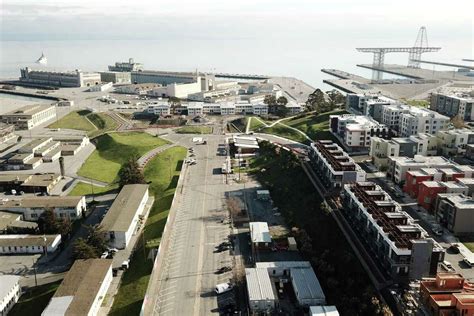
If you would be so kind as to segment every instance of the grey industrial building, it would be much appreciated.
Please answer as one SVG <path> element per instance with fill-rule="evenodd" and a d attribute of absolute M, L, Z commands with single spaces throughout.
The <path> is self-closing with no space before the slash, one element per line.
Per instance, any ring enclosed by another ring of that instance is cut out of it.
<path fill-rule="evenodd" d="M 131 79 L 132 83 L 140 84 L 141 83 L 152 83 L 159 84 L 164 86 L 175 83 L 191 83 L 196 82 L 197 78 L 200 78 L 201 82 L 201 90 L 206 91 L 213 90 L 214 86 L 215 79 L 214 75 L 204 74 L 206 73 L 180 72 L 156 71 L 146 70 L 140 71 L 131 71 Z"/>
<path fill-rule="evenodd" d="M 20 81 L 32 85 L 60 87 L 87 87 L 100 84 L 101 81 L 99 73 L 89 73 L 78 70 L 72 71 L 56 71 L 34 70 L 27 67 L 20 70 L 21 74 Z"/>
<path fill-rule="evenodd" d="M 100 78 L 102 82 L 111 82 L 115 84 L 130 84 L 131 82 L 131 76 L 130 72 L 109 71 L 105 71 L 107 72 L 100 72 Z"/>

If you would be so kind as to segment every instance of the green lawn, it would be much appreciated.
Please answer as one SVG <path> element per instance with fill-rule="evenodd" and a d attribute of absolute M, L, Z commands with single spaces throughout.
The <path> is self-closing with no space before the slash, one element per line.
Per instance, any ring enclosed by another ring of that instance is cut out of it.
<path fill-rule="evenodd" d="M 81 130 L 86 131 L 89 137 L 92 138 L 109 131 L 117 129 L 117 123 L 109 116 L 104 113 L 93 113 L 89 111 L 85 110 L 71 112 L 62 118 L 58 121 L 48 126 L 50 128 L 64 128 Z"/>
<path fill-rule="evenodd" d="M 138 315 L 140 310 L 147 287 L 152 268 L 152 261 L 146 258 L 150 249 L 158 246 L 160 241 L 162 232 L 164 228 L 178 180 L 183 161 L 186 156 L 187 152 L 186 148 L 180 147 L 172 147 L 159 154 L 146 165 L 144 173 L 147 181 L 153 181 L 150 185 L 150 193 L 156 198 L 149 216 L 145 225 L 145 235 L 146 247 L 144 252 L 142 242 L 133 255 L 129 268 L 123 276 L 119 291 L 115 297 L 113 306 L 110 315 Z"/>
<path fill-rule="evenodd" d="M 472 252 L 474 252 L 474 242 L 463 242 L 464 245 Z"/>
<path fill-rule="evenodd" d="M 124 162 L 131 157 L 136 156 L 141 156 L 153 148 L 164 145 L 168 141 L 140 132 L 131 132 L 127 133 L 115 133 L 105 134 L 97 138 L 96 149 L 81 167 L 77 174 L 85 177 L 108 183 L 112 183 L 116 180 L 119 169 Z"/>
<path fill-rule="evenodd" d="M 45 309 L 51 298 L 53 296 L 61 281 L 51 283 L 32 288 L 32 290 L 22 295 L 18 302 L 14 305 L 13 309 L 7 315 L 14 316 L 22 316 L 26 315 L 31 316 L 41 315 L 42 311 Z"/>
<path fill-rule="evenodd" d="M 425 108 L 428 108 L 430 103 L 428 100 L 420 99 L 414 99 L 406 100 L 407 99 L 403 100 L 408 104 L 413 106 Z"/>
<path fill-rule="evenodd" d="M 212 127 L 206 126 L 183 126 L 185 127 L 178 128 L 176 131 L 176 133 L 185 134 L 211 134 L 212 132 Z"/>
<path fill-rule="evenodd" d="M 88 183 L 82 182 L 77 182 L 73 189 L 69 192 L 68 196 L 79 196 L 90 195 L 95 194 L 93 195 L 103 194 L 110 191 L 118 188 L 118 184 L 113 184 L 103 187 L 92 185 Z"/>
<path fill-rule="evenodd" d="M 261 132 L 275 135 L 290 139 L 301 143 L 306 143 L 307 139 L 301 134 L 296 131 L 289 128 L 285 126 L 280 124 L 277 124 L 272 127 L 268 128 L 262 128 Z"/>
<path fill-rule="evenodd" d="M 60 128 L 73 129 L 82 130 L 87 132 L 91 132 L 96 130 L 95 126 L 89 122 L 85 117 L 92 112 L 88 111 L 79 111 L 77 112 L 71 112 L 56 122 L 49 125 L 48 128 Z"/>
<path fill-rule="evenodd" d="M 254 131 L 264 126 L 264 125 L 261 121 L 254 117 L 249 118 L 250 121 L 250 125 L 249 130 Z"/>

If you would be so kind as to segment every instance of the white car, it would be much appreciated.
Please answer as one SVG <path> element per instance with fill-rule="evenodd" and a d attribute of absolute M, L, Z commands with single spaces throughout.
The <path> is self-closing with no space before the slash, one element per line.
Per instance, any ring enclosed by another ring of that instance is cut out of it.
<path fill-rule="evenodd" d="M 233 285 L 230 283 L 221 283 L 216 285 L 215 290 L 216 294 L 222 294 L 232 290 L 233 289 Z"/>
<path fill-rule="evenodd" d="M 100 258 L 102 259 L 106 259 L 109 254 L 108 251 L 104 251 L 106 252 L 103 252 Z"/>

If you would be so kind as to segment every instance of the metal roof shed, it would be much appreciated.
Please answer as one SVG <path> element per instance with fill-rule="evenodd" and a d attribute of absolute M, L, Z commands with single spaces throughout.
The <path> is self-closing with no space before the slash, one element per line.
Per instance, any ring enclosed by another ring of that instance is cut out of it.
<path fill-rule="evenodd" d="M 334 306 L 310 306 L 310 311 L 309 315 L 312 316 L 339 316 L 339 313 L 336 307 Z"/>
<path fill-rule="evenodd" d="M 324 294 L 320 284 L 312 268 L 292 268 L 290 271 L 291 280 L 293 285 L 294 292 L 300 305 L 305 306 L 310 306 L 323 305 L 326 303 Z"/>
<path fill-rule="evenodd" d="M 269 225 L 265 222 L 251 222 L 249 223 L 250 227 L 250 231 L 252 243 L 271 243 L 272 240 L 270 234 L 268 226 Z"/>
<path fill-rule="evenodd" d="M 272 310 L 275 306 L 276 298 L 274 293 L 273 288 L 267 269 L 261 268 L 249 268 L 245 269 L 246 275 L 247 287 L 249 298 L 249 304 L 252 311 L 268 311 Z"/>

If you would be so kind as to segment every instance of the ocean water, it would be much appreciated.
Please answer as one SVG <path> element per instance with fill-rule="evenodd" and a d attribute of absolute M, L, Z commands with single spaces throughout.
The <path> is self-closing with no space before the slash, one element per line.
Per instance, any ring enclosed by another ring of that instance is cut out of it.
<path fill-rule="evenodd" d="M 356 52 L 356 47 L 369 46 L 374 40 L 361 37 L 348 36 L 341 40 L 341 36 L 335 37 L 317 34 L 282 40 L 263 34 L 249 38 L 225 39 L 206 38 L 200 39 L 122 40 L 42 40 L 0 41 L 0 78 L 19 78 L 21 67 L 42 68 L 56 70 L 68 70 L 81 69 L 85 71 L 98 71 L 107 70 L 107 66 L 117 61 L 126 61 L 130 57 L 144 64 L 144 68 L 149 70 L 194 71 L 254 74 L 297 77 L 316 88 L 330 89 L 331 87 L 322 83 L 323 79 L 332 77 L 321 72 L 321 68 L 335 68 L 370 78 L 372 71 L 355 66 L 358 64 L 371 64 L 372 54 Z M 452 48 L 459 44 L 446 42 L 447 48 L 435 54 L 427 54 L 426 59 L 459 61 L 462 56 L 454 56 Z M 408 54 L 386 54 L 385 63 L 407 64 Z M 48 63 L 45 67 L 34 63 L 43 53 L 47 56 Z M 385 74 L 385 78 L 393 78 L 393 75 Z M 436 66 L 440 71 L 444 67 Z"/>
<path fill-rule="evenodd" d="M 44 41 L 0 41 L 0 78 L 19 78 L 21 67 L 26 67 L 62 70 L 81 69 L 85 71 L 97 71 L 106 70 L 107 66 L 117 61 L 126 61 L 130 57 L 144 64 L 145 69 L 177 71 L 202 71 L 247 74 L 259 74 L 296 77 L 305 81 L 314 87 L 330 88 L 323 85 L 322 80 L 331 77 L 320 72 L 321 68 L 335 68 L 370 77 L 370 71 L 355 66 L 359 63 L 371 63 L 372 55 L 355 52 L 356 42 L 327 42 L 322 48 L 309 40 L 277 41 L 269 39 L 203 40 L 171 40 L 78 40 Z M 407 56 L 394 55 L 386 60 L 392 63 L 406 63 Z M 42 52 L 47 56 L 48 62 L 47 66 L 35 64 Z"/>

